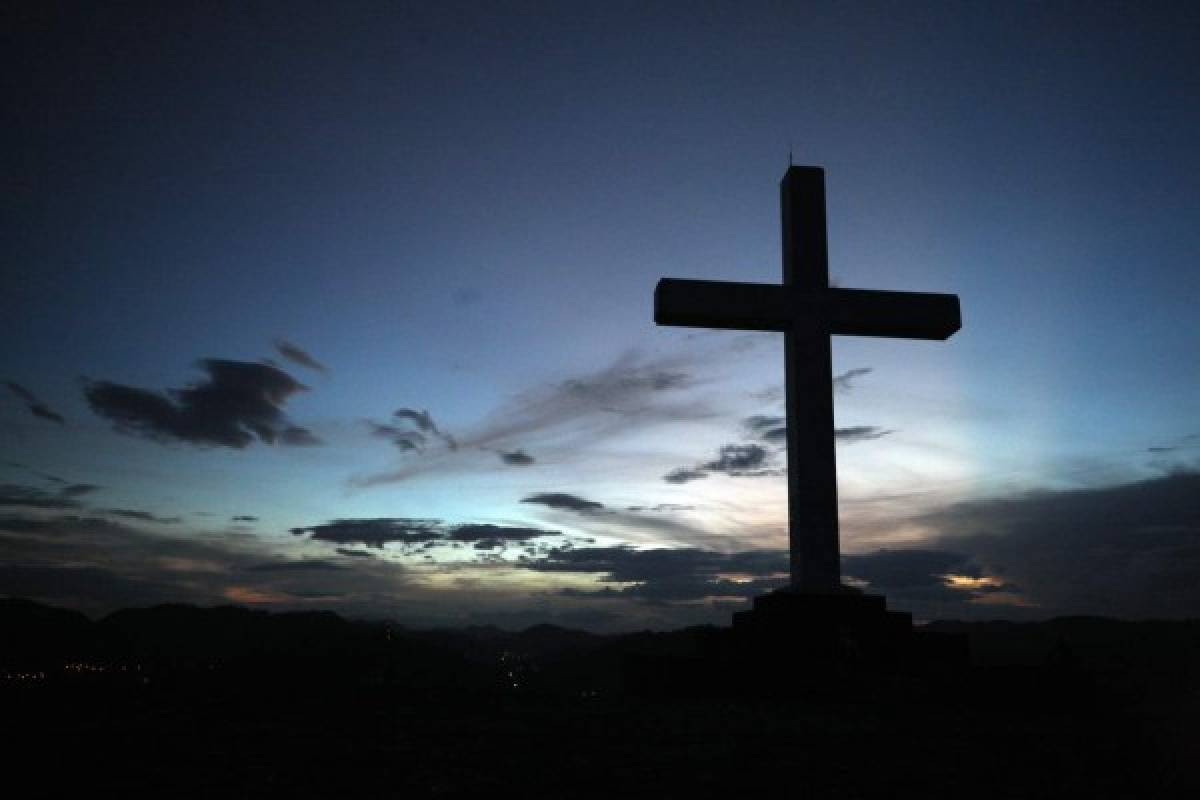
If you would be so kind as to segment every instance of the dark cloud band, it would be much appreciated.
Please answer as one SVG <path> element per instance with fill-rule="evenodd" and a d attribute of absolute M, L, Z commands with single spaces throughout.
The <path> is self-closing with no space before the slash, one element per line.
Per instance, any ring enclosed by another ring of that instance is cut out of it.
<path fill-rule="evenodd" d="M 243 448 L 257 440 L 267 444 L 279 443 L 293 445 L 314 444 L 318 441 L 310 432 L 287 421 L 282 409 L 290 397 L 307 388 L 278 368 L 267 364 L 214 359 L 205 359 L 198 364 L 208 377 L 184 388 L 161 393 L 105 381 L 85 382 L 85 397 L 94 412 L 112 421 L 117 431 L 160 441 L 179 441 L 195 445 Z"/>
<path fill-rule="evenodd" d="M 669 483 L 681 484 L 703 478 L 710 474 L 715 473 L 736 477 L 755 477 L 781 475 L 783 470 L 772 465 L 773 453 L 760 445 L 752 444 L 728 444 L 720 447 L 716 458 L 690 468 L 686 467 L 677 468 L 663 476 L 663 480 Z"/>
<path fill-rule="evenodd" d="M 604 509 L 604 504 L 588 500 L 573 494 L 556 492 L 545 492 L 532 494 L 523 498 L 520 502 L 541 505 L 558 510 L 564 510 L 582 513 L 594 512 Z"/>
<path fill-rule="evenodd" d="M 380 549 L 389 543 L 416 545 L 432 543 L 457 543 L 487 541 L 505 542 L 510 541 L 523 541 L 546 536 L 558 536 L 560 532 L 515 526 L 500 526 L 489 524 L 471 524 L 447 525 L 435 519 L 397 518 L 366 518 L 362 519 L 340 519 L 318 525 L 292 528 L 290 532 L 294 535 L 310 535 L 313 540 L 330 542 L 338 544 L 359 544 Z"/>

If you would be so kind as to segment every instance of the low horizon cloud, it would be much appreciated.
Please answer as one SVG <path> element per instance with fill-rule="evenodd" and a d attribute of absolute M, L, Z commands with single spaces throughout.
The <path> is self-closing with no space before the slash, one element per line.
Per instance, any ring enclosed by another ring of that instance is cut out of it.
<path fill-rule="evenodd" d="M 1090 614 L 1146 618 L 1200 615 L 1200 583 L 1194 579 L 1200 572 L 1200 470 L 1179 469 L 1160 476 L 1109 486 L 1075 489 L 1045 489 L 986 499 L 962 501 L 922 514 L 918 520 L 940 532 L 933 540 L 938 546 L 965 553 L 989 573 L 1019 588 L 1022 596 L 1048 614 Z"/>
<path fill-rule="evenodd" d="M 728 610 L 787 581 L 787 551 L 748 547 L 730 532 L 708 533 L 674 517 L 691 507 L 681 504 L 616 506 L 563 491 L 526 494 L 524 501 L 571 525 L 561 528 L 446 522 L 431 518 L 348 518 L 295 528 L 284 551 L 278 539 L 218 531 L 197 537 L 130 523 L 166 523 L 177 529 L 182 520 L 133 509 L 82 510 L 78 499 L 32 486 L 0 485 L 0 592 L 90 610 L 163 602 L 217 603 L 233 601 L 307 607 L 318 601 L 342 612 L 395 609 L 395 594 L 452 604 L 461 611 L 480 601 L 473 592 L 438 594 L 412 583 L 413 570 L 475 571 L 469 580 L 486 582 L 490 570 L 562 575 L 563 583 L 522 590 L 507 579 L 502 592 L 508 614 L 533 614 L 536 606 L 547 620 L 571 608 L 613 611 L 603 624 L 610 627 L 690 625 L 704 620 L 727 624 Z M 890 606 L 924 619 L 1034 619 L 1072 614 L 1093 614 L 1124 618 L 1180 618 L 1200 614 L 1200 589 L 1192 578 L 1200 569 L 1200 472 L 1189 468 L 1121 484 L 1075 489 L 1044 489 L 942 504 L 911 516 L 929 530 L 921 540 L 842 555 L 845 580 L 887 597 Z M 567 527 L 609 537 L 655 531 L 640 544 L 600 545 Z M 458 548 L 442 562 L 430 555 L 430 547 Z M 658 543 L 673 538 L 681 544 L 665 547 Z"/>
<path fill-rule="evenodd" d="M 425 518 L 356 518 L 352 519 L 338 519 L 315 525 L 290 528 L 290 533 L 297 536 L 309 535 L 313 541 L 323 541 L 342 545 L 357 544 L 381 550 L 389 543 L 409 545 L 519 541 L 545 537 L 562 536 L 561 532 L 518 526 L 501 526 L 483 523 L 466 523 L 449 525 L 437 519 Z"/>

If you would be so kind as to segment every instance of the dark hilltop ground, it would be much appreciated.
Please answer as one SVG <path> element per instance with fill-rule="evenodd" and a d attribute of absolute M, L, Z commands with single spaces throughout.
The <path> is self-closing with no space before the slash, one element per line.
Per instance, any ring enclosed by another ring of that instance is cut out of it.
<path fill-rule="evenodd" d="M 176 606 L 123 610 L 101 620 L 19 599 L 0 600 L 0 693 L 7 736 L 5 785 L 27 787 L 12 797 L 114 796 L 119 797 L 565 797 L 980 797 L 989 798 L 1197 796 L 1200 782 L 1200 622 L 1130 622 L 1072 617 L 1039 623 L 934 623 L 933 629 L 966 634 L 973 654 L 970 665 L 902 665 L 881 669 L 862 663 L 797 668 L 794 682 L 734 666 L 729 629 L 697 628 L 674 632 L 600 636 L 543 625 L 514 634 L 490 628 L 418 632 L 378 623 L 350 622 L 330 613 L 271 614 L 243 609 Z"/>

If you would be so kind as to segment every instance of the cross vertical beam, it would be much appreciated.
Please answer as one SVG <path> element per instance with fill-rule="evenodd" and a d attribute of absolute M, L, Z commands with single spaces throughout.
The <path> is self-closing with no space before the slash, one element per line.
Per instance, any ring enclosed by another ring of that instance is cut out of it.
<path fill-rule="evenodd" d="M 831 352 L 831 342 L 828 330 L 818 315 L 795 319 L 785 334 L 785 361 L 790 568 L 793 588 L 808 591 L 834 591 L 840 588 L 840 564 Z M 783 284 L 797 289 L 820 292 L 828 289 L 828 262 L 824 178 L 824 169 L 792 166 L 780 184 L 783 249 Z"/>
<path fill-rule="evenodd" d="M 657 324 L 745 330 L 777 331 L 785 334 L 785 357 L 790 565 L 792 589 L 812 593 L 838 592 L 841 587 L 831 349 L 830 334 L 944 340 L 961 328 L 959 297 L 949 294 L 829 288 L 824 173 L 822 168 L 791 166 L 780 184 L 783 249 L 783 285 L 663 278 L 654 293 L 654 317 Z"/>

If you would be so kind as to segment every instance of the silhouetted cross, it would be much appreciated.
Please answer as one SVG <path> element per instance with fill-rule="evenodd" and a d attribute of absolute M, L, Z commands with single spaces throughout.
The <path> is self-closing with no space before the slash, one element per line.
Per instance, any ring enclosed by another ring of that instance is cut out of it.
<path fill-rule="evenodd" d="M 841 588 L 830 334 L 945 340 L 962 326 L 957 295 L 831 288 L 828 279 L 824 175 L 823 168 L 791 166 L 781 182 L 783 253 L 783 285 L 671 279 L 661 279 L 655 291 L 655 322 L 664 325 L 784 332 L 785 356 L 790 563 L 792 589 L 808 591 L 835 591 Z"/>

